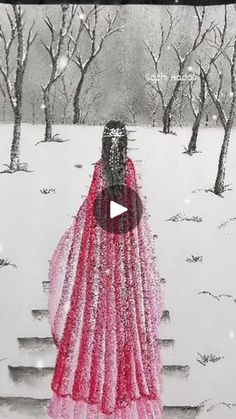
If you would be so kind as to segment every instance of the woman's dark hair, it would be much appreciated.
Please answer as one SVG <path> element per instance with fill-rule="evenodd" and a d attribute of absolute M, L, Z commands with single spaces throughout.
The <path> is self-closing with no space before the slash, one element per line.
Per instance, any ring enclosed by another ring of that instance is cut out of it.
<path fill-rule="evenodd" d="M 123 185 L 125 176 L 125 172 L 127 155 L 127 131 L 125 125 L 122 121 L 116 120 L 111 120 L 105 125 L 103 133 L 102 144 L 102 151 L 103 173 L 105 177 L 107 183 L 109 187 Z"/>

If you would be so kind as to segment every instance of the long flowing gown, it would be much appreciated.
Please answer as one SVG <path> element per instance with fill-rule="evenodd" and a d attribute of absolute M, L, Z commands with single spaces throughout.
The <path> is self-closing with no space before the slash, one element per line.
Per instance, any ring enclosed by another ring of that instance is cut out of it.
<path fill-rule="evenodd" d="M 65 233 L 57 246 L 51 259 L 49 273 L 50 282 L 49 305 L 49 318 L 52 334 L 58 351 L 56 364 L 51 386 L 53 393 L 48 412 L 50 417 L 57 419 L 160 419 L 162 415 L 162 405 L 160 396 L 162 384 L 162 368 L 158 343 L 158 328 L 163 308 L 159 274 L 156 266 L 155 253 L 152 241 L 152 236 L 148 226 L 148 217 L 145 211 L 139 224 L 131 232 L 119 234 L 110 233 L 97 224 L 93 211 L 93 204 L 98 194 L 106 186 L 102 172 L 102 161 L 98 161 L 95 165 L 93 177 L 88 195 L 78 212 L 72 225 Z M 126 166 L 125 185 L 139 193 L 133 161 L 127 159 Z M 108 204 L 103 199 L 100 204 L 101 214 Z M 127 204 L 135 206 L 135 200 L 130 203 L 127 195 Z M 107 222 L 118 222 L 116 218 Z"/>

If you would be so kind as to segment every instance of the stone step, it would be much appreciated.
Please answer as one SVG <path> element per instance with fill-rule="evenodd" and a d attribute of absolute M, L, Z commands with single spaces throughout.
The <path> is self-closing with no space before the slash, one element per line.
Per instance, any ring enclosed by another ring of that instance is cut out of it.
<path fill-rule="evenodd" d="M 18 350 L 6 363 L 13 365 L 29 365 L 38 367 L 51 365 L 55 365 L 57 353 L 56 347 L 47 347 L 46 350 L 31 350 L 23 348 Z M 167 365 L 172 364 L 179 364 L 181 365 L 187 363 L 185 357 L 183 356 L 176 357 L 175 353 L 174 348 L 170 346 L 171 347 L 166 347 L 161 349 L 161 355 L 162 363 Z"/>
<path fill-rule="evenodd" d="M 15 359 L 8 362 L 1 371 L 2 377 L 0 377 L 2 383 L 1 388 L 1 396 L 30 397 L 42 399 L 51 397 L 51 386 L 52 376 L 56 360 L 56 356 L 51 356 L 52 354 L 56 355 L 56 351 L 50 353 L 45 357 L 35 352 L 28 357 L 28 352 L 19 356 Z M 162 400 L 165 405 L 197 405 L 206 395 L 198 394 L 194 380 L 194 371 L 183 363 L 177 362 L 173 359 L 168 359 L 162 362 L 165 366 L 163 378 L 163 387 Z M 2 419 L 1 413 L 0 418 Z"/>
<path fill-rule="evenodd" d="M 44 319 L 48 317 L 48 310 L 46 309 L 35 309 L 31 310 L 31 313 L 34 319 L 39 320 L 40 320 Z"/>
<path fill-rule="evenodd" d="M 50 284 L 50 282 L 48 281 L 44 281 L 42 282 L 43 290 L 46 294 L 47 293 L 49 292 Z"/>
<path fill-rule="evenodd" d="M 46 309 L 34 309 L 30 311 L 34 319 L 40 320 L 44 319 L 48 317 L 48 310 Z M 170 314 L 168 310 L 164 310 L 162 316 L 162 321 L 165 322 L 170 321 Z"/>
<path fill-rule="evenodd" d="M 43 290 L 46 293 L 50 292 L 49 291 L 50 285 L 50 281 L 44 281 L 42 282 Z M 164 284 L 162 285 L 166 284 L 166 278 L 160 278 L 161 284 Z"/>
<path fill-rule="evenodd" d="M 34 351 L 39 350 L 46 350 L 50 348 L 55 348 L 55 345 L 52 337 L 18 337 L 17 339 L 20 348 Z M 174 339 L 160 339 L 158 340 L 159 342 L 160 348 L 166 348 L 173 347 L 174 345 Z"/>
<path fill-rule="evenodd" d="M 45 399 L 26 397 L 11 397 L 0 397 L 0 413 L 2 417 L 9 419 L 40 419 L 44 419 L 48 418 L 47 413 L 47 407 L 51 399 Z M 200 406 L 171 406 L 167 405 L 169 406 L 164 406 L 163 419 L 196 419 L 200 411 Z M 9 412 L 9 415 L 6 413 Z"/>
<path fill-rule="evenodd" d="M 8 365 L 8 369 L 11 377 L 13 381 L 19 383 L 19 382 L 30 383 L 35 379 L 52 375 L 54 371 L 54 367 L 50 366 L 44 367 L 25 366 L 19 365 L 21 366 L 16 366 Z M 190 370 L 189 366 L 185 365 L 163 365 L 163 371 L 164 375 L 171 377 L 182 378 L 188 378 Z"/>

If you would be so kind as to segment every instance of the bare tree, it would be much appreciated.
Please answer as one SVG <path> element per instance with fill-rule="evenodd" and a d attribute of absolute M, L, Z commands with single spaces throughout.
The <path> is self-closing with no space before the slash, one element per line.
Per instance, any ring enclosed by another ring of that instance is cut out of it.
<path fill-rule="evenodd" d="M 170 79 L 167 75 L 167 79 L 166 84 L 164 89 L 161 85 L 160 72 L 160 66 L 164 51 L 171 36 L 175 28 L 179 22 L 172 15 L 168 8 L 164 9 L 166 10 L 168 17 L 168 24 L 167 28 L 164 28 L 163 23 L 160 24 L 161 34 L 161 39 L 158 51 L 156 55 L 148 43 L 144 42 L 144 43 L 150 55 L 154 65 L 155 75 L 155 81 L 154 85 L 150 80 L 146 80 L 146 84 L 156 91 L 157 95 L 160 97 L 160 101 L 162 108 L 162 114 L 164 118 L 164 114 L 166 106 L 166 98 L 170 82 Z M 171 121 L 172 114 L 168 115 Z M 170 127 L 170 120 L 169 122 L 169 129 Z M 163 131 L 164 133 L 164 126 Z"/>
<path fill-rule="evenodd" d="M 52 124 L 52 126 L 55 122 L 56 118 L 56 102 L 58 95 L 58 85 L 55 83 L 52 90 L 51 107 Z M 52 137 L 54 138 L 58 136 L 58 134 L 57 134 Z"/>
<path fill-rule="evenodd" d="M 116 19 L 117 21 L 118 11 L 112 16 L 108 13 L 105 19 L 107 24 L 106 28 L 105 28 L 103 33 L 99 36 L 99 19 L 98 15 L 101 10 L 100 6 L 94 5 L 86 14 L 83 8 L 84 7 L 80 7 L 81 11 L 80 17 L 81 17 L 82 26 L 85 30 L 89 38 L 90 44 L 90 48 L 89 53 L 86 48 L 86 52 L 83 57 L 80 47 L 78 34 L 76 38 L 70 36 L 75 48 L 75 53 L 72 59 L 79 71 L 80 75 L 75 91 L 73 99 L 73 123 L 78 125 L 81 121 L 81 110 L 80 103 L 81 93 L 86 74 L 94 59 L 99 54 L 103 47 L 105 41 L 116 32 L 120 32 L 122 29 L 122 27 L 115 27 Z"/>
<path fill-rule="evenodd" d="M 187 84 L 182 84 L 180 90 L 178 97 L 178 102 L 175 107 L 174 112 L 174 114 L 177 114 L 177 122 L 180 127 L 182 127 L 185 113 L 186 105 L 187 107 L 186 94 Z"/>
<path fill-rule="evenodd" d="M 30 101 L 32 113 L 32 124 L 34 125 L 36 121 L 36 108 L 39 103 L 39 97 L 36 92 L 35 90 L 34 90 L 31 96 Z"/>
<path fill-rule="evenodd" d="M 158 111 L 161 105 L 161 103 L 159 100 L 159 95 L 156 88 L 154 87 L 153 86 L 152 82 L 141 74 L 139 75 L 147 87 L 146 89 L 147 103 L 148 112 L 151 116 L 151 124 L 153 128 L 154 126 L 155 128 Z"/>
<path fill-rule="evenodd" d="M 82 96 L 81 105 L 81 111 L 82 109 L 81 116 L 81 124 L 85 124 L 90 113 L 92 108 L 98 100 L 102 97 L 102 93 L 100 91 L 96 91 L 96 88 L 94 87 L 96 83 L 95 74 L 93 73 L 89 84 L 85 90 Z"/>
<path fill-rule="evenodd" d="M 47 142 L 52 141 L 54 138 L 52 134 L 53 118 L 53 113 L 51 93 L 52 89 L 55 84 L 63 75 L 67 67 L 69 61 L 74 52 L 74 49 L 71 50 L 71 43 L 70 32 L 77 10 L 77 6 L 75 5 L 70 6 L 66 4 L 60 5 L 61 11 L 61 19 L 59 28 L 56 27 L 48 16 L 44 20 L 50 33 L 50 41 L 48 46 L 42 39 L 41 41 L 49 56 L 51 63 L 49 79 L 46 84 L 41 86 L 43 94 L 45 121 L 45 130 L 44 141 Z M 79 26 L 78 33 L 78 38 L 81 31 L 81 26 Z M 55 35 L 59 32 L 57 36 Z"/>
<path fill-rule="evenodd" d="M 137 106 L 135 100 L 132 101 L 132 102 L 126 105 L 125 104 L 126 113 L 127 111 L 131 118 L 131 120 L 133 125 L 136 125 L 137 123 L 137 115 L 138 111 Z"/>
<path fill-rule="evenodd" d="M 200 68 L 199 81 L 200 87 L 197 93 L 193 90 L 196 85 L 196 79 L 188 83 L 189 91 L 186 95 L 188 99 L 194 118 L 194 122 L 192 128 L 192 133 L 187 149 L 186 147 L 186 152 L 191 155 L 197 152 L 197 140 L 201 121 L 204 111 L 206 100 L 206 85 L 204 75 L 202 70 Z"/>
<path fill-rule="evenodd" d="M 2 119 L 4 123 L 6 120 L 6 110 L 7 98 L 7 94 L 3 86 L 0 83 L 0 90 L 3 97 L 2 110 Z"/>
<path fill-rule="evenodd" d="M 214 188 L 214 193 L 219 196 L 221 196 L 225 190 L 225 181 L 226 165 L 231 133 L 236 110 L 236 35 L 227 40 L 228 17 L 227 6 L 225 6 L 225 13 L 223 29 L 218 28 L 214 32 L 213 40 L 209 40 L 208 43 L 216 50 L 215 54 L 211 57 L 208 67 L 206 70 L 201 67 L 201 63 L 198 64 L 203 72 L 209 93 L 218 113 L 219 119 L 224 129 L 224 137 L 219 157 L 217 173 Z M 223 91 L 224 85 L 223 81 L 225 72 L 226 65 L 228 65 L 230 78 L 230 94 L 224 95 Z M 218 80 L 218 86 L 213 86 L 211 75 L 213 70 Z M 223 65 L 218 59 L 223 57 Z M 224 67 L 224 73 L 222 70 Z"/>
<path fill-rule="evenodd" d="M 10 29 L 10 35 L 8 38 L 0 25 L 0 39 L 3 45 L 3 49 L 4 63 L 0 61 L 0 73 L 1 73 L 5 84 L 6 90 L 14 117 L 14 125 L 9 168 L 10 172 L 14 172 L 22 169 L 19 159 L 22 115 L 22 106 L 23 84 L 30 48 L 35 39 L 36 34 L 33 34 L 34 22 L 31 26 L 25 40 L 25 32 L 24 13 L 21 5 L 14 4 L 11 6 L 12 10 L 12 15 L 7 8 L 6 12 Z M 11 52 L 15 49 L 14 43 L 16 43 L 16 57 L 13 58 Z"/>
<path fill-rule="evenodd" d="M 159 107 L 160 103 L 158 101 L 158 94 L 154 89 L 150 89 L 148 92 L 148 107 L 151 111 L 151 121 L 152 127 L 155 127 L 156 125 L 157 114 Z"/>
<path fill-rule="evenodd" d="M 64 74 L 63 73 L 61 80 L 62 84 L 62 88 L 60 91 L 60 92 L 63 96 L 64 100 L 63 109 L 62 119 L 60 123 L 65 124 L 67 119 L 68 109 L 73 97 L 73 89 L 72 91 L 73 83 L 73 77 L 72 76 L 68 84 L 66 81 L 66 78 Z"/>
<path fill-rule="evenodd" d="M 171 132 L 171 123 L 173 115 L 173 106 L 177 98 L 182 82 L 182 80 L 187 62 L 192 53 L 196 51 L 205 39 L 207 34 L 212 31 L 215 26 L 213 20 L 204 30 L 205 18 L 206 11 L 204 6 L 200 12 L 197 7 L 194 7 L 197 23 L 197 29 L 196 34 L 191 46 L 187 52 L 181 53 L 182 42 L 185 41 L 185 36 L 182 35 L 180 40 L 177 45 L 172 43 L 172 47 L 175 53 L 178 63 L 178 73 L 171 93 L 166 102 L 166 96 L 161 87 L 158 77 L 156 77 L 156 82 L 154 87 L 158 93 L 161 100 L 163 111 L 162 122 L 163 120 L 163 133 L 167 134 Z M 163 52 L 168 41 L 177 23 L 168 9 L 166 9 L 169 20 L 168 27 L 165 31 L 163 24 L 161 22 L 161 42 L 157 54 L 155 54 L 150 45 L 145 42 L 145 45 L 150 55 L 154 65 L 156 76 L 159 75 L 159 68 L 160 62 L 163 56 Z"/>

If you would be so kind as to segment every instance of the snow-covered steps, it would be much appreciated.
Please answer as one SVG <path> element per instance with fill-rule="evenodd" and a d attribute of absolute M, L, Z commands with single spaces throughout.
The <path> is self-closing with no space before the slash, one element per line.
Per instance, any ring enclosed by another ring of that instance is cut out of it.
<path fill-rule="evenodd" d="M 163 368 L 164 375 L 172 377 L 181 378 L 187 378 L 189 375 L 190 371 L 190 367 L 187 365 L 164 365 Z"/>
<path fill-rule="evenodd" d="M 50 282 L 48 281 L 44 281 L 42 282 L 43 290 L 46 294 L 47 293 L 49 292 L 50 284 Z M 160 278 L 161 284 L 165 285 L 164 284 L 166 283 L 166 279 L 164 278 Z"/>
<path fill-rule="evenodd" d="M 17 340 L 20 348 L 35 351 L 41 351 L 46 350 L 51 348 L 55 348 L 54 342 L 52 337 L 18 337 Z"/>
<path fill-rule="evenodd" d="M 34 309 L 30 311 L 32 312 L 31 313 L 34 319 L 40 320 L 44 319 L 48 317 L 48 310 L 46 309 Z"/>
<path fill-rule="evenodd" d="M 48 317 L 48 310 L 46 309 L 34 309 L 30 311 L 34 319 L 40 320 L 44 319 Z M 168 310 L 164 310 L 162 316 L 162 320 L 163 322 L 170 321 L 170 314 Z"/>
<path fill-rule="evenodd" d="M 43 290 L 46 294 L 47 293 L 49 292 L 50 284 L 50 282 L 48 281 L 44 281 L 42 282 Z"/>
<path fill-rule="evenodd" d="M 41 367 L 29 366 L 16 366 L 8 365 L 8 369 L 11 377 L 14 382 L 21 382 L 31 384 L 32 380 L 36 380 L 41 377 L 52 376 L 54 371 L 54 367 L 50 366 L 45 367 L 45 366 Z M 172 377 L 180 378 L 187 378 L 189 374 L 189 366 L 185 365 L 163 365 L 163 371 L 164 375 Z"/>
<path fill-rule="evenodd" d="M 169 310 L 164 310 L 162 316 L 161 320 L 164 322 L 169 322 L 170 320 L 170 314 Z"/>
<path fill-rule="evenodd" d="M 18 419 L 44 419 L 48 418 L 47 413 L 47 409 L 50 399 L 45 399 L 26 397 L 0 397 L 0 417 L 4 417 Z M 200 406 L 164 406 L 164 410 L 163 419 L 196 419 L 200 411 Z"/>
<path fill-rule="evenodd" d="M 14 382 L 20 383 L 22 382 L 30 384 L 33 382 L 31 381 L 41 377 L 44 377 L 52 375 L 54 371 L 54 367 L 43 367 L 23 366 L 14 366 L 8 365 L 8 369 L 11 377 Z"/>
<path fill-rule="evenodd" d="M 200 412 L 200 407 L 198 406 L 164 406 L 164 412 L 163 419 L 196 419 Z"/>
<path fill-rule="evenodd" d="M 0 417 L 12 419 L 44 419 L 48 418 L 47 411 L 47 407 L 50 399 L 26 397 L 17 397 L 11 396 L 9 397 L 0 397 Z"/>
<path fill-rule="evenodd" d="M 52 337 L 18 337 L 17 339 L 20 348 L 34 351 L 43 350 L 41 351 L 46 350 L 50 348 L 55 348 L 54 342 Z M 173 347 L 174 345 L 174 340 L 172 339 L 160 339 L 158 340 L 160 348 L 166 348 Z"/>

